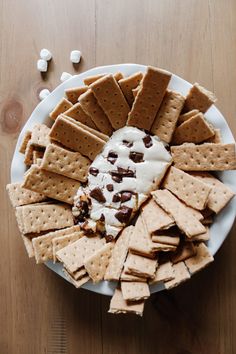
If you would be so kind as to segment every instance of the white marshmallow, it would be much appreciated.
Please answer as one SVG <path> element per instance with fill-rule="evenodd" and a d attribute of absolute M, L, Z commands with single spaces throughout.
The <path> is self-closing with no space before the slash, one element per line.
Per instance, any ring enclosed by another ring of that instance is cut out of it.
<path fill-rule="evenodd" d="M 50 93 L 51 92 L 47 89 L 42 89 L 39 94 L 39 99 L 42 100 L 46 98 Z"/>
<path fill-rule="evenodd" d="M 37 69 L 41 72 L 47 72 L 48 65 L 46 60 L 42 59 L 39 59 L 37 62 Z"/>
<path fill-rule="evenodd" d="M 40 52 L 40 58 L 47 61 L 51 60 L 52 56 L 52 54 L 49 50 L 44 48 L 44 50 L 43 48 Z"/>
<path fill-rule="evenodd" d="M 70 61 L 73 63 L 79 63 L 81 59 L 81 52 L 78 50 L 73 50 L 72 52 L 71 50 L 70 57 Z"/>
<path fill-rule="evenodd" d="M 60 81 L 62 82 L 66 81 L 72 77 L 72 75 L 70 73 L 64 72 L 61 74 Z"/>

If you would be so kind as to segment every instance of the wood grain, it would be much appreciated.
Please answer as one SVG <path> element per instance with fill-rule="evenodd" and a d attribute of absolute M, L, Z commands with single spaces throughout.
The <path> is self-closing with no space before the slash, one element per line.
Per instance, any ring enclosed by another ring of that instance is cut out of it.
<path fill-rule="evenodd" d="M 196 276 L 189 282 L 167 293 L 163 292 L 152 296 L 146 306 L 144 318 L 116 316 L 108 315 L 109 298 L 82 290 L 77 290 L 58 277 L 43 265 L 37 266 L 27 258 L 17 229 L 13 211 L 9 204 L 5 191 L 5 185 L 9 180 L 10 164 L 16 141 L 22 126 L 37 103 L 39 90 L 46 87 L 52 89 L 57 85 L 62 71 L 80 72 L 98 65 L 131 62 L 156 65 L 165 68 L 193 82 L 197 81 L 215 92 L 218 98 L 218 106 L 226 116 L 231 129 L 236 136 L 235 116 L 236 112 L 235 88 L 236 76 L 236 2 L 232 0 L 145 0 L 66 0 L 0 0 L 0 7 L 0 165 L 1 169 L 0 180 L 1 203 L 0 244 L 1 253 L 0 270 L 0 353 L 39 354 L 45 353 L 94 354 L 134 354 L 140 353 L 177 354 L 232 354 L 236 352 L 236 272 L 235 268 L 236 248 L 236 226 L 232 231 L 210 267 Z M 48 73 L 43 77 L 36 71 L 36 60 L 42 47 L 49 48 L 54 55 Z M 69 54 L 72 49 L 82 50 L 83 58 L 81 64 L 74 69 L 69 60 Z"/>

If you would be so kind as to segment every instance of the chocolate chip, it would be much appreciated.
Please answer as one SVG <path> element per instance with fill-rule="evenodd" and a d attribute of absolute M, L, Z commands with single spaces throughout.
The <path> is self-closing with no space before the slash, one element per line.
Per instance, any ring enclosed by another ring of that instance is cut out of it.
<path fill-rule="evenodd" d="M 126 140 L 121 141 L 124 142 L 122 143 L 128 147 L 132 147 L 133 146 L 133 142 L 130 142 Z"/>
<path fill-rule="evenodd" d="M 116 174 L 111 173 L 112 177 L 112 178 L 115 182 L 120 183 L 122 182 L 122 176 L 116 173 Z"/>
<path fill-rule="evenodd" d="M 132 209 L 128 207 L 124 206 L 123 205 L 115 215 L 116 218 L 122 223 L 128 223 L 128 222 L 130 218 L 132 213 Z"/>
<path fill-rule="evenodd" d="M 112 199 L 113 200 L 111 201 L 115 203 L 120 201 L 121 199 L 120 195 L 116 193 L 116 195 L 115 193 Z"/>
<path fill-rule="evenodd" d="M 143 139 L 144 144 L 146 148 L 149 148 L 153 145 L 151 136 L 150 135 L 146 135 Z"/>
<path fill-rule="evenodd" d="M 105 239 L 107 243 L 112 242 L 114 239 L 115 238 L 111 235 L 105 235 Z"/>
<path fill-rule="evenodd" d="M 94 176 L 97 176 L 99 172 L 99 170 L 98 169 L 94 167 L 90 167 L 89 172 L 91 174 Z"/>
<path fill-rule="evenodd" d="M 105 220 L 105 217 L 103 213 L 102 213 L 99 220 L 102 222 L 106 221 Z"/>
<path fill-rule="evenodd" d="M 106 187 L 109 192 L 112 192 L 114 190 L 114 186 L 111 184 L 107 184 L 107 186 Z"/>
<path fill-rule="evenodd" d="M 143 158 L 144 154 L 139 152 L 133 152 L 135 151 L 131 152 L 130 151 L 129 157 L 133 162 L 138 163 L 143 162 Z"/>
<path fill-rule="evenodd" d="M 134 171 L 127 169 L 123 169 L 125 168 L 118 167 L 117 169 L 119 174 L 123 176 L 124 177 L 135 177 L 135 175 Z"/>
<path fill-rule="evenodd" d="M 100 188 L 97 187 L 95 188 L 92 190 L 91 189 L 90 196 L 95 199 L 99 202 L 101 203 L 105 203 L 106 201 L 106 200 Z"/>
<path fill-rule="evenodd" d="M 112 164 L 114 164 L 116 161 L 118 157 L 117 153 L 116 153 L 112 151 L 110 151 L 108 155 L 107 160 Z"/>
<path fill-rule="evenodd" d="M 130 200 L 132 196 L 132 192 L 126 191 L 128 192 L 122 192 L 121 195 L 121 202 L 125 202 Z"/>

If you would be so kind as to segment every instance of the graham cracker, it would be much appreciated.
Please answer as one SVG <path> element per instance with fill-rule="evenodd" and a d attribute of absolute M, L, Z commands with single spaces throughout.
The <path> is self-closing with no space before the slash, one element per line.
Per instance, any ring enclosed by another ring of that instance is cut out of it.
<path fill-rule="evenodd" d="M 53 126 L 50 133 L 50 137 L 55 140 L 61 143 L 65 146 L 86 156 L 92 160 L 96 157 L 98 153 L 100 153 L 103 148 L 105 144 L 105 141 L 93 134 L 89 131 L 84 129 L 82 125 L 78 125 L 74 124 L 63 116 L 59 116 Z"/>
<path fill-rule="evenodd" d="M 72 279 L 79 280 L 85 276 L 86 274 L 87 276 L 87 273 L 85 269 L 86 268 L 82 268 L 73 273 L 70 273 L 70 275 L 74 278 Z"/>
<path fill-rule="evenodd" d="M 40 159 L 40 160 L 42 159 L 44 154 L 44 150 L 33 150 L 33 164 L 38 164 L 38 160 Z"/>
<path fill-rule="evenodd" d="M 211 191 L 211 187 L 202 181 L 172 166 L 171 166 L 167 174 L 163 183 L 163 187 L 167 189 L 177 196 L 181 200 L 191 207 L 199 210 L 203 210 L 207 204 L 209 195 Z"/>
<path fill-rule="evenodd" d="M 185 98 L 180 94 L 176 92 L 172 91 L 167 91 L 164 97 L 159 110 L 156 116 L 152 126 L 151 131 L 154 135 L 156 135 L 162 140 L 168 143 L 170 143 L 181 111 L 184 104 Z"/>
<path fill-rule="evenodd" d="M 35 124 L 33 127 L 31 137 L 31 144 L 36 147 L 43 148 L 45 148 L 50 142 L 49 136 L 50 128 L 48 127 L 44 124 Z"/>
<path fill-rule="evenodd" d="M 7 192 L 12 205 L 14 207 L 40 202 L 46 200 L 46 197 L 43 195 L 29 190 L 21 187 L 21 183 L 11 183 L 13 184 L 8 184 L 6 187 Z"/>
<path fill-rule="evenodd" d="M 198 109 L 200 112 L 204 113 L 209 109 L 212 104 L 216 102 L 216 98 L 214 94 L 201 86 L 197 83 L 195 83 L 190 90 L 186 98 L 183 110 L 184 110 L 184 112 L 190 111 L 194 109 Z"/>
<path fill-rule="evenodd" d="M 117 288 L 115 291 L 110 303 L 109 313 L 117 314 L 124 313 L 132 313 L 141 316 L 143 315 L 144 307 L 144 301 L 136 301 L 129 302 L 123 299 L 122 293 L 120 289 Z"/>
<path fill-rule="evenodd" d="M 60 101 L 49 115 L 51 119 L 56 120 L 58 116 L 62 113 L 63 113 L 68 110 L 73 106 L 72 103 L 65 98 L 62 98 Z"/>
<path fill-rule="evenodd" d="M 223 142 L 220 129 L 214 129 L 214 131 L 215 135 L 212 137 L 208 139 L 207 138 L 207 142 L 216 144 L 220 144 L 223 143 Z"/>
<path fill-rule="evenodd" d="M 57 235 L 56 237 L 52 239 L 51 244 L 52 242 L 52 251 L 54 264 L 56 261 L 56 252 L 81 238 L 84 234 L 83 232 L 79 230 L 81 228 L 78 226 L 76 227 L 80 228 L 76 231 L 71 231 L 70 233 L 63 235 L 65 236 L 60 235 L 59 238 Z"/>
<path fill-rule="evenodd" d="M 125 126 L 130 108 L 117 82 L 112 75 L 107 75 L 94 82 L 91 86 L 90 86 L 100 106 L 103 110 L 108 118 L 113 128 L 116 130 Z"/>
<path fill-rule="evenodd" d="M 228 204 L 230 200 L 234 197 L 235 193 L 228 187 L 219 180 L 209 173 L 205 172 L 202 172 L 198 173 L 192 173 L 193 176 L 211 187 L 211 191 L 208 198 L 207 207 L 211 210 L 217 214 L 218 213 Z"/>
<path fill-rule="evenodd" d="M 203 225 L 207 225 L 212 224 L 214 220 L 213 221 L 213 217 L 209 216 L 209 217 L 203 219 L 202 222 Z"/>
<path fill-rule="evenodd" d="M 33 245 L 35 256 L 36 262 L 37 264 L 45 262 L 49 260 L 53 259 L 53 244 L 52 242 L 54 239 L 59 240 L 62 238 L 70 236 L 70 240 L 71 240 L 75 241 L 84 236 L 83 232 L 81 232 L 79 227 L 77 226 L 73 226 L 68 228 L 60 230 L 50 232 L 44 235 L 34 238 L 33 239 Z M 68 242 L 65 244 L 68 245 Z M 77 232 L 76 228 L 78 228 Z"/>
<path fill-rule="evenodd" d="M 235 144 L 219 144 L 205 143 L 200 145 L 188 144 L 187 143 L 179 146 L 171 146 L 171 152 L 172 156 L 175 167 L 187 171 L 203 171 L 232 170 L 236 169 Z"/>
<path fill-rule="evenodd" d="M 95 283 L 101 281 L 104 277 L 108 265 L 111 257 L 114 246 L 114 242 L 111 242 L 107 243 L 98 250 L 93 253 L 90 257 L 86 258 L 85 263 L 84 261 L 84 266 L 87 272 L 90 277 Z"/>
<path fill-rule="evenodd" d="M 162 243 L 157 242 L 157 239 L 156 241 L 154 237 L 153 248 L 153 250 L 156 252 L 172 252 L 176 250 L 177 248 L 177 246 L 168 244 Z"/>
<path fill-rule="evenodd" d="M 97 128 L 90 116 L 84 111 L 80 103 L 78 102 L 69 109 L 63 113 L 66 115 L 66 116 L 72 118 L 77 121 L 93 129 L 97 129 Z"/>
<path fill-rule="evenodd" d="M 113 129 L 109 120 L 105 113 L 100 106 L 97 101 L 91 89 L 84 93 L 84 94 L 80 96 L 79 101 L 84 111 L 90 116 L 94 123 L 97 128 L 103 133 L 107 135 L 112 135 Z"/>
<path fill-rule="evenodd" d="M 132 274 L 126 274 L 124 270 L 123 270 L 121 274 L 120 279 L 122 281 L 129 281 L 134 282 L 132 281 L 139 282 L 146 282 L 147 280 L 148 279 L 144 277 L 140 277 Z"/>
<path fill-rule="evenodd" d="M 113 74 L 113 76 L 117 82 L 124 78 L 123 74 L 120 72 L 116 72 L 118 73 Z"/>
<path fill-rule="evenodd" d="M 141 129 L 150 130 L 154 121 L 163 99 L 168 85 L 171 77 L 170 73 L 166 71 L 152 67 L 148 67 L 146 73 L 141 81 L 140 88 L 135 99 L 131 110 L 128 116 L 127 126 L 128 125 L 134 126 Z"/>
<path fill-rule="evenodd" d="M 88 86 L 80 86 L 82 87 L 78 87 L 70 88 L 65 90 L 65 94 L 67 98 L 67 100 L 71 102 L 73 105 L 77 103 L 80 96 L 81 95 L 88 90 Z"/>
<path fill-rule="evenodd" d="M 189 270 L 191 274 L 193 274 L 199 271 L 204 268 L 209 264 L 214 261 L 214 259 L 212 255 L 210 253 L 206 245 L 203 242 L 195 245 L 196 252 L 195 256 L 192 257 L 186 260 L 185 263 Z"/>
<path fill-rule="evenodd" d="M 121 233 L 114 246 L 114 247 L 104 278 L 106 280 L 114 280 L 118 281 L 121 275 L 122 270 L 126 256 L 127 256 L 130 237 L 130 236 L 133 231 L 134 227 L 133 226 L 129 226 L 125 228 L 124 228 Z"/>
<path fill-rule="evenodd" d="M 60 229 L 72 226 L 74 224 L 71 209 L 68 205 L 64 204 L 48 204 L 38 203 L 40 204 L 20 206 L 16 208 L 16 215 L 20 231 L 24 234 L 31 233 L 38 233 L 42 231 L 50 230 L 55 229 Z"/>
<path fill-rule="evenodd" d="M 136 87 L 138 88 L 132 89 L 133 96 L 134 98 L 135 99 L 137 95 L 140 88 L 140 84 L 139 86 Z"/>
<path fill-rule="evenodd" d="M 143 77 L 143 75 L 140 71 L 118 81 L 118 83 L 127 101 L 130 106 L 131 107 L 133 103 L 134 99 L 133 91 L 131 90 L 136 89 Z"/>
<path fill-rule="evenodd" d="M 149 234 L 143 219 L 142 215 L 139 215 L 138 219 L 137 220 L 133 231 L 130 237 L 129 247 L 129 251 L 130 250 L 138 254 L 153 258 L 154 255 L 153 252 L 153 245 L 150 234 Z"/>
<path fill-rule="evenodd" d="M 189 211 L 189 213 L 190 211 L 192 215 L 200 221 L 202 221 L 204 218 L 201 212 L 200 211 L 193 208 L 185 204 L 185 206 Z"/>
<path fill-rule="evenodd" d="M 34 147 L 31 143 L 31 140 L 29 140 L 26 147 L 25 151 L 24 164 L 27 166 L 31 166 L 33 163 L 33 155 Z"/>
<path fill-rule="evenodd" d="M 149 234 L 153 234 L 155 231 L 163 229 L 167 229 L 172 226 L 173 226 L 175 222 L 174 222 L 173 218 L 168 215 L 163 209 L 158 206 L 156 202 L 155 202 L 152 197 L 149 201 L 142 209 L 141 213 Z"/>
<path fill-rule="evenodd" d="M 89 257 L 105 244 L 105 239 L 101 239 L 99 236 L 89 237 L 85 236 L 56 252 L 56 256 L 59 261 L 63 263 L 65 268 L 70 272 L 74 272 L 84 266 L 85 260 Z"/>
<path fill-rule="evenodd" d="M 68 279 L 76 288 L 80 288 L 83 285 L 90 280 L 89 276 L 87 275 L 84 276 L 78 280 L 75 280 L 71 275 L 66 269 L 63 269 L 63 272 Z"/>
<path fill-rule="evenodd" d="M 23 240 L 25 248 L 29 257 L 30 258 L 34 257 L 34 251 L 32 243 L 32 239 L 25 235 L 21 234 L 21 236 Z"/>
<path fill-rule="evenodd" d="M 73 152 L 65 149 L 55 144 L 49 144 L 46 150 L 41 164 L 41 168 L 45 170 L 53 172 L 70 178 L 76 180 L 83 182 L 87 182 L 87 176 L 89 168 L 91 163 L 89 159 L 83 156 L 78 152 Z"/>
<path fill-rule="evenodd" d="M 91 76 L 88 77 L 83 80 L 85 85 L 89 86 L 90 85 L 94 82 L 101 78 L 105 76 L 107 74 L 100 74 Z"/>
<path fill-rule="evenodd" d="M 23 139 L 20 146 L 19 151 L 20 153 L 25 154 L 26 148 L 28 143 L 31 138 L 31 131 L 27 130 L 25 133 L 25 136 L 24 134 Z"/>
<path fill-rule="evenodd" d="M 154 277 L 156 271 L 157 265 L 157 259 L 152 259 L 138 255 L 129 252 L 126 261 L 125 260 L 124 271 L 125 273 L 130 274 L 136 275 L 141 277 L 152 278 Z"/>
<path fill-rule="evenodd" d="M 187 281 L 191 277 L 186 266 L 184 262 L 178 262 L 180 263 L 173 264 L 174 273 L 175 275 L 174 279 L 164 282 L 165 287 L 166 289 L 170 289 L 177 286 L 181 283 Z"/>
<path fill-rule="evenodd" d="M 152 193 L 154 199 L 157 203 L 159 205 L 169 214 L 173 217 L 179 229 L 185 233 L 187 237 L 191 238 L 192 237 L 205 232 L 206 230 L 204 226 L 200 222 L 185 206 L 182 202 L 177 199 L 172 193 L 167 190 L 158 190 L 153 192 Z"/>
<path fill-rule="evenodd" d="M 194 116 L 199 113 L 199 110 L 195 109 L 194 109 L 190 111 L 182 114 L 179 117 L 177 123 L 177 125 L 181 125 L 182 123 L 186 121 L 190 118 Z"/>
<path fill-rule="evenodd" d="M 152 241 L 155 242 L 160 243 L 165 245 L 178 246 L 180 242 L 180 235 L 179 231 L 174 228 L 174 230 L 170 229 L 168 230 L 164 230 L 164 232 L 159 231 L 157 234 L 153 234 L 152 237 Z"/>
<path fill-rule="evenodd" d="M 37 166 L 41 166 L 42 158 L 37 158 L 36 163 Z"/>
<path fill-rule="evenodd" d="M 174 279 L 175 275 L 173 266 L 171 261 L 168 261 L 164 263 L 158 265 L 155 276 L 149 283 L 151 284 L 155 284 L 163 282 L 166 282 Z"/>
<path fill-rule="evenodd" d="M 190 118 L 186 121 L 177 127 L 174 133 L 172 140 L 172 144 L 180 145 L 181 144 L 186 142 L 191 143 L 200 143 L 214 136 L 215 132 L 213 128 L 211 126 L 205 119 L 202 113 L 199 113 L 194 116 Z"/>
<path fill-rule="evenodd" d="M 196 250 L 194 244 L 191 242 L 184 242 L 186 243 L 182 243 L 175 253 L 171 255 L 171 259 L 172 263 L 176 263 L 187 260 L 187 259 L 196 255 Z"/>
<path fill-rule="evenodd" d="M 41 169 L 41 167 L 34 165 L 31 170 L 25 177 L 22 187 L 42 194 L 48 197 L 70 204 L 74 204 L 74 197 L 77 191 L 80 186 L 79 182 L 67 177 L 51 172 Z"/>
<path fill-rule="evenodd" d="M 186 238 L 186 241 L 197 242 L 205 242 L 209 240 L 210 240 L 210 232 L 209 227 L 205 226 L 206 230 L 205 233 L 195 236 L 190 239 Z"/>
<path fill-rule="evenodd" d="M 122 281 L 121 284 L 121 288 L 123 299 L 127 301 L 133 301 L 144 300 L 150 297 L 150 292 L 148 284 L 143 282 L 128 282 Z"/>

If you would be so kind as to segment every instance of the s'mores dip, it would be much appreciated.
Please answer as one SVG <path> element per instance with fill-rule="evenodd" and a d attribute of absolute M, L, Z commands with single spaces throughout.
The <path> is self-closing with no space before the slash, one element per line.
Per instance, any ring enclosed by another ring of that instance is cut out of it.
<path fill-rule="evenodd" d="M 25 133 L 19 148 L 27 168 L 22 182 L 8 184 L 7 189 L 16 217 L 22 239 L 29 257 L 35 258 L 37 264 L 49 261 L 59 262 L 67 279 L 77 288 L 89 282 L 117 282 L 117 287 L 111 300 L 109 313 L 132 313 L 142 316 L 145 302 L 150 296 L 150 287 L 161 282 L 166 289 L 170 289 L 189 279 L 194 274 L 204 268 L 214 260 L 207 245 L 211 237 L 211 226 L 217 216 L 234 197 L 234 192 L 217 177 L 217 171 L 236 170 L 235 144 L 224 142 L 220 130 L 207 120 L 206 113 L 216 100 L 215 95 L 195 82 L 186 95 L 170 89 L 171 72 L 148 66 L 145 72 L 137 72 L 125 77 L 121 72 L 86 77 L 83 85 L 65 89 L 65 93 L 49 113 L 51 125 L 37 123 Z"/>

